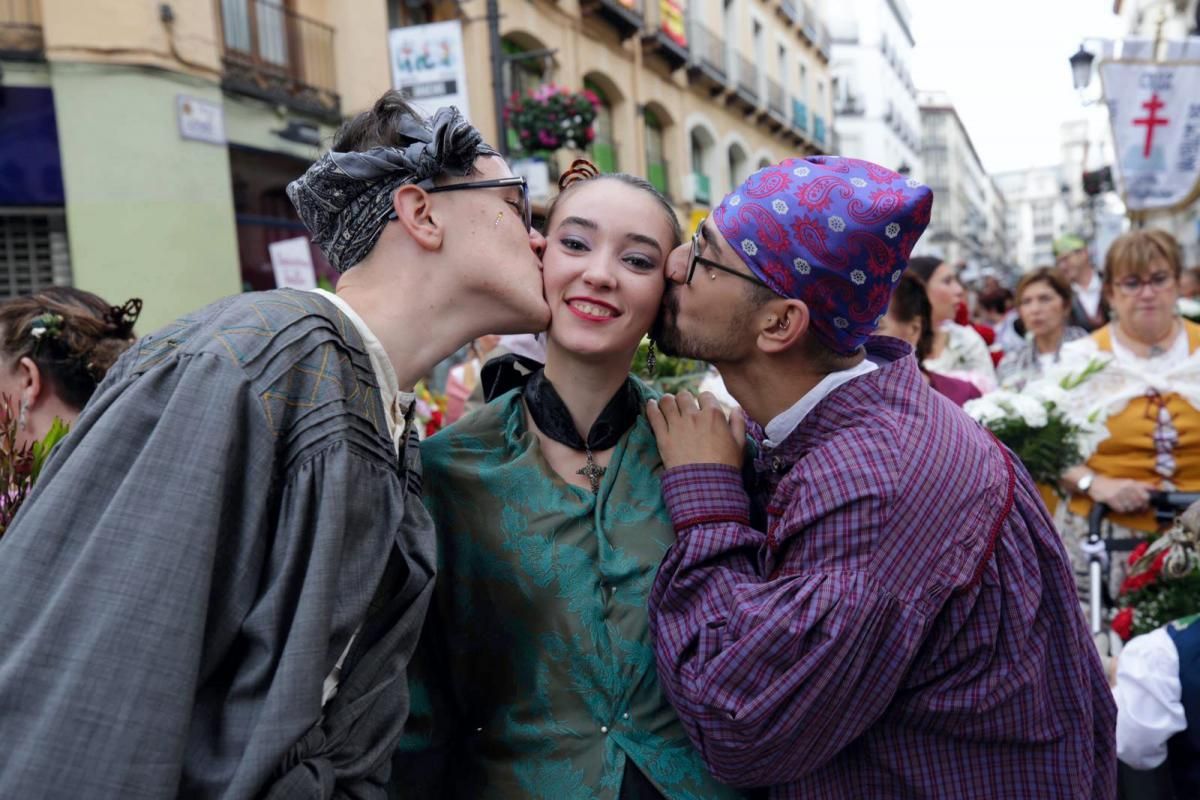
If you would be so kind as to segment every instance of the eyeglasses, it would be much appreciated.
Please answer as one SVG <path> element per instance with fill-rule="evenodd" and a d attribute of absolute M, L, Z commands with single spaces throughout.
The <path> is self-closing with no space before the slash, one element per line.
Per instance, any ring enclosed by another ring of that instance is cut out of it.
<path fill-rule="evenodd" d="M 752 275 L 743 273 L 706 258 L 700 257 L 702 229 L 708 218 L 705 218 L 697 228 L 692 238 L 691 251 L 691 256 L 684 284 L 690 286 L 698 263 L 702 263 L 707 267 L 741 278 L 754 284 L 775 291 L 769 285 Z"/>
<path fill-rule="evenodd" d="M 1131 276 L 1115 282 L 1115 286 L 1126 296 L 1136 296 L 1144 286 L 1149 286 L 1155 292 L 1161 291 L 1170 285 L 1173 279 L 1172 272 L 1157 272 L 1144 279 Z"/>
<path fill-rule="evenodd" d="M 528 233 L 532 227 L 532 211 L 528 193 L 527 179 L 523 175 L 503 178 L 470 182 L 456 183 L 440 186 L 422 187 L 428 194 L 473 189 L 518 187 L 520 191 L 520 198 L 519 205 L 523 223 Z M 394 210 L 388 214 L 388 220 L 394 221 L 399 218 Z"/>

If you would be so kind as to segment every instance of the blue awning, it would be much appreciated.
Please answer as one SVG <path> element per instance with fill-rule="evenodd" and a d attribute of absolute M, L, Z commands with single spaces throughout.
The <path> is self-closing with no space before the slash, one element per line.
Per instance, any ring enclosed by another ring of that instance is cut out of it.
<path fill-rule="evenodd" d="M 0 86 L 0 205 L 62 206 L 65 202 L 58 137 L 52 92 L 49 88 Z"/>

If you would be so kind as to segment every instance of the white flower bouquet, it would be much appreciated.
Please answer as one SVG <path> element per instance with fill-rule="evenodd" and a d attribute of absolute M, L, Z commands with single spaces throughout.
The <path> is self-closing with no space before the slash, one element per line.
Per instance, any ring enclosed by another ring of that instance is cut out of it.
<path fill-rule="evenodd" d="M 1056 382 L 1047 380 L 1033 382 L 1021 392 L 999 390 L 966 403 L 963 410 L 986 427 L 1018 456 L 1036 482 L 1056 487 L 1059 477 L 1066 469 L 1083 461 L 1083 455 L 1096 449 L 1093 441 L 1103 437 L 1103 429 L 1095 417 L 1081 418 L 1069 410 L 1068 394 L 1105 367 L 1102 361 L 1092 361 L 1080 374 L 1067 376 Z"/>

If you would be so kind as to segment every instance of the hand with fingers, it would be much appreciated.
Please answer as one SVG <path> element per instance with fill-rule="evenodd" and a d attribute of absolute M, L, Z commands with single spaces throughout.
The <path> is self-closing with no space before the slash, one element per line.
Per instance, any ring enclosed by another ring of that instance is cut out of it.
<path fill-rule="evenodd" d="M 1130 513 L 1142 511 L 1149 507 L 1150 493 L 1155 489 L 1153 485 L 1130 479 L 1113 478 L 1097 475 L 1087 493 L 1094 501 L 1104 503 L 1117 513 Z"/>
<path fill-rule="evenodd" d="M 669 394 L 648 402 L 647 416 L 655 436 L 664 465 L 667 469 L 688 464 L 712 463 L 728 465 L 740 469 L 743 462 L 745 443 L 745 422 L 739 410 L 728 420 L 714 394 L 703 392 L 698 399 L 689 392 L 685 391 L 676 396 Z"/>

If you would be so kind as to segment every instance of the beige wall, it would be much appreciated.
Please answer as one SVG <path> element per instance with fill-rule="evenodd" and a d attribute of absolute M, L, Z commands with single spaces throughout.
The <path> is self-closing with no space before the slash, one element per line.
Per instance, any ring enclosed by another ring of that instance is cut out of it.
<path fill-rule="evenodd" d="M 148 0 L 41 0 L 47 60 L 155 65 L 174 71 L 214 77 L 220 73 L 219 25 L 215 3 L 208 0 L 177 0 L 171 4 L 175 17 L 172 38 L 159 16 L 159 3 Z"/>

